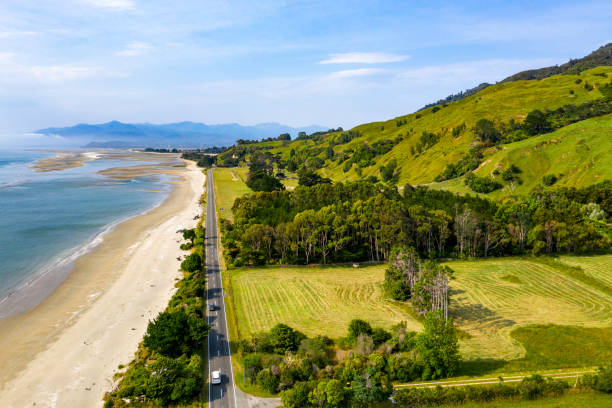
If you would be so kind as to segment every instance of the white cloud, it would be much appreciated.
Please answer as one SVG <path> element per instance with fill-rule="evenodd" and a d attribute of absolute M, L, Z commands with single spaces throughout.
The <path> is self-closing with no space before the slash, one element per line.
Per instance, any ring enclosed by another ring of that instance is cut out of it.
<path fill-rule="evenodd" d="M 328 59 L 318 62 L 321 64 L 349 64 L 353 63 L 372 64 L 399 62 L 403 61 L 411 57 L 408 55 L 403 55 L 387 53 L 382 53 L 372 52 L 368 53 L 360 52 L 356 52 L 352 53 L 342 53 L 330 54 Z"/>
<path fill-rule="evenodd" d="M 121 56 L 137 56 L 142 55 L 146 53 L 153 48 L 151 45 L 147 43 L 139 41 L 134 41 L 127 44 L 125 48 L 121 51 L 117 52 L 116 55 Z"/>
<path fill-rule="evenodd" d="M 358 68 L 360 69 L 345 70 L 333 72 L 330 76 L 333 78 L 346 78 L 357 77 L 368 76 L 386 73 L 389 71 L 385 69 L 375 68 Z"/>
<path fill-rule="evenodd" d="M 87 3 L 93 6 L 106 9 L 119 11 L 128 10 L 134 9 L 135 5 L 132 0 L 83 0 Z"/>

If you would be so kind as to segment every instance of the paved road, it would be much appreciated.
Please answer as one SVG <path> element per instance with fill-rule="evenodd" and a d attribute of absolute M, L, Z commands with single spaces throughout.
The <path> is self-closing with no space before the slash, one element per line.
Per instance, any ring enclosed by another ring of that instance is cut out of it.
<path fill-rule="evenodd" d="M 219 264 L 218 245 L 218 238 L 212 170 L 209 170 L 207 180 L 207 207 L 205 229 L 206 227 L 206 259 L 207 283 L 207 304 L 215 303 L 215 310 L 208 312 L 208 322 L 211 327 L 208 343 L 209 365 L 209 378 L 212 371 L 221 369 L 222 379 L 222 384 L 216 385 L 209 384 L 209 402 L 211 408 L 237 408 L 245 404 L 237 405 L 231 362 L 231 355 L 223 296 L 224 295 Z"/>

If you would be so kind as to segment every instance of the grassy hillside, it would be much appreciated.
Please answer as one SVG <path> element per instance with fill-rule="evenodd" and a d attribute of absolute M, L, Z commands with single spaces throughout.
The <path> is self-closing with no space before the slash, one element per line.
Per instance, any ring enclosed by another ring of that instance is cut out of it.
<path fill-rule="evenodd" d="M 334 132 L 311 139 L 288 142 L 277 141 L 256 144 L 258 148 L 264 148 L 286 160 L 290 158 L 292 150 L 299 155 L 302 151 L 305 157 L 317 157 L 325 162 L 319 173 L 336 181 L 354 179 L 371 175 L 380 177 L 380 167 L 394 160 L 398 163 L 398 185 L 431 183 L 444 169 L 446 164 L 457 162 L 470 148 L 475 139 L 473 128 L 477 121 L 484 118 L 491 120 L 496 124 L 507 123 L 511 120 L 521 123 L 529 112 L 536 110 L 552 110 L 569 104 L 574 105 L 602 98 L 599 88 L 611 82 L 612 67 L 601 66 L 576 74 L 564 74 L 552 76 L 541 80 L 507 82 L 490 86 L 473 95 L 449 104 L 430 108 L 383 122 L 376 122 L 360 125 L 352 129 L 353 133 L 359 135 L 351 140 L 340 140 L 342 132 Z M 580 155 L 556 169 L 558 162 L 544 169 L 564 173 L 566 177 L 561 184 L 578 185 L 592 183 L 611 176 L 607 151 L 612 150 L 612 142 L 610 136 L 612 119 L 608 116 L 575 124 L 571 129 L 560 129 L 556 135 L 543 135 L 514 144 L 501 145 L 501 152 L 494 148 L 484 151 L 484 161 L 492 160 L 478 172 L 484 174 L 491 171 L 504 160 L 508 161 L 517 160 L 525 167 L 530 158 L 522 156 L 520 149 L 531 148 L 547 140 L 558 139 L 562 142 L 537 151 L 544 151 L 547 159 L 542 166 L 567 152 L 578 150 Z M 358 169 L 356 165 L 345 171 L 345 162 L 338 159 L 343 156 L 349 157 L 366 143 L 370 146 L 381 141 L 392 143 L 392 149 L 371 159 L 369 166 Z M 440 139 L 419 153 L 417 147 L 424 131 L 438 135 Z M 532 178 L 525 175 L 526 184 L 520 190 L 526 191 L 538 182 L 538 177 Z M 581 165 L 592 163 L 577 175 L 567 170 L 574 164 Z M 333 158 L 329 158 L 326 151 L 331 146 L 333 150 Z M 440 186 L 459 184 L 455 181 Z M 300 165 L 307 161 L 300 156 Z M 583 133 L 582 138 L 572 132 Z"/>
<path fill-rule="evenodd" d="M 603 116 L 584 120 L 553 132 L 491 149 L 479 169 L 474 172 L 479 176 L 489 176 L 503 184 L 503 189 L 490 193 L 490 197 L 500 197 L 514 193 L 521 194 L 527 193 L 537 186 L 542 184 L 542 178 L 545 174 L 558 176 L 557 186 L 576 187 L 590 185 L 612 178 L 612 114 Z M 432 183 L 431 187 L 463 193 L 472 192 L 464 183 L 464 177 L 438 183 Z M 522 184 L 504 182 L 499 174 L 495 174 L 496 169 L 499 173 L 511 165 L 515 165 L 521 170 L 520 176 Z"/>

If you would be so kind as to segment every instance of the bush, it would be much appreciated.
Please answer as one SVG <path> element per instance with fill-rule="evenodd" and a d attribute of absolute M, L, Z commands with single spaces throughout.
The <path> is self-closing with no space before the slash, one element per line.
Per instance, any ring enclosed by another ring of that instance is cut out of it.
<path fill-rule="evenodd" d="M 270 369 L 262 369 L 257 375 L 256 379 L 256 383 L 265 390 L 271 393 L 276 393 L 278 388 L 279 382 L 279 378 L 272 374 Z"/>
<path fill-rule="evenodd" d="M 199 254 L 194 252 L 186 257 L 181 264 L 181 269 L 187 272 L 194 272 L 202 270 L 202 260 Z"/>
<path fill-rule="evenodd" d="M 486 194 L 501 188 L 503 186 L 494 180 L 488 177 L 479 177 L 471 173 L 467 173 L 465 180 L 465 184 L 469 186 L 473 191 L 480 193 Z"/>
<path fill-rule="evenodd" d="M 180 245 L 180 249 L 186 251 L 187 251 L 193 248 L 193 243 L 189 242 L 188 243 L 184 243 Z"/>
<path fill-rule="evenodd" d="M 557 181 L 557 177 L 553 174 L 549 174 L 551 175 L 546 175 L 542 177 L 542 181 L 544 185 L 549 186 L 550 186 L 556 183 Z"/>
<path fill-rule="evenodd" d="M 272 328 L 270 332 L 270 340 L 271 344 L 274 349 L 274 352 L 283 354 L 288 351 L 296 351 L 299 344 L 305 337 L 304 335 L 294 330 L 290 327 L 284 324 L 278 324 Z"/>
<path fill-rule="evenodd" d="M 371 335 L 373 330 L 369 323 L 359 319 L 354 319 L 349 323 L 348 330 L 348 337 L 351 339 L 355 339 L 362 334 Z"/>
<path fill-rule="evenodd" d="M 601 368 L 598 373 L 595 377 L 593 388 L 601 392 L 612 393 L 612 366 L 605 368 Z"/>
<path fill-rule="evenodd" d="M 165 356 L 172 357 L 177 357 L 185 353 L 189 354 L 201 347 L 209 329 L 208 325 L 197 315 L 188 315 L 182 310 L 173 312 L 165 311 L 159 314 L 153 321 L 149 322 L 144 338 L 144 346 Z"/>

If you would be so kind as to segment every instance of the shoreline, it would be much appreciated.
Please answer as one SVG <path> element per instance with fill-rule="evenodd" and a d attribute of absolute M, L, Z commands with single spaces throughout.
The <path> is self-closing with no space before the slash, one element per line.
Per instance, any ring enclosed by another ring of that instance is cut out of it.
<path fill-rule="evenodd" d="M 129 219 L 119 224 L 104 236 L 103 241 L 91 251 L 76 259 L 73 270 L 53 293 L 32 310 L 0 320 L 0 361 L 4 369 L 0 372 L 0 405 L 9 407 L 36 406 L 101 406 L 103 394 L 113 387 L 113 375 L 119 364 L 127 364 L 132 358 L 150 320 L 165 308 L 175 289 L 174 284 L 179 275 L 179 256 L 184 255 L 176 242 L 183 238 L 175 232 L 182 228 L 193 227 L 197 222 L 193 216 L 201 214 L 199 199 L 203 191 L 205 176 L 192 161 L 186 167 L 176 171 L 177 180 L 171 182 L 172 190 L 163 202 L 146 213 Z"/>

